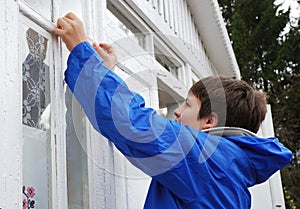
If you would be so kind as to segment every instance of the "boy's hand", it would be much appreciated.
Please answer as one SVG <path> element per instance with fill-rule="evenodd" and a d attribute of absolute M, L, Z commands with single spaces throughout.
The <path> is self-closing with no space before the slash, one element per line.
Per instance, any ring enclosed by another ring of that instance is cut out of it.
<path fill-rule="evenodd" d="M 57 22 L 57 27 L 54 31 L 54 33 L 62 38 L 66 45 L 69 51 L 73 51 L 71 50 L 80 43 L 83 42 L 88 41 L 88 37 L 85 33 L 83 24 L 81 20 L 76 16 L 72 13 L 68 13 L 63 17 L 58 19 Z"/>
<path fill-rule="evenodd" d="M 105 65 L 110 69 L 114 71 L 114 67 L 117 63 L 117 57 L 115 52 L 113 48 L 110 44 L 102 43 L 99 44 L 93 43 L 93 46 L 94 48 L 103 60 Z"/>

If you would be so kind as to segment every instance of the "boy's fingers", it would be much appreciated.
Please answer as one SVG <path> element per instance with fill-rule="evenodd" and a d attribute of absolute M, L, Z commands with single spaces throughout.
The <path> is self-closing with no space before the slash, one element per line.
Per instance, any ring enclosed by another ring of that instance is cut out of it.
<path fill-rule="evenodd" d="M 103 57 L 107 56 L 107 54 L 100 46 L 95 43 L 93 43 L 93 46 L 94 48 L 101 57 Z"/>
<path fill-rule="evenodd" d="M 110 69 L 113 71 L 114 71 L 114 67 L 115 63 L 113 63 L 112 59 L 111 61 L 111 56 L 108 52 L 104 47 L 101 47 L 104 45 L 100 44 L 93 43 L 93 47 L 99 55 L 103 60 L 105 65 Z"/>
<path fill-rule="evenodd" d="M 77 19 L 78 19 L 76 15 L 75 15 L 71 12 L 68 13 L 64 16 L 72 20 Z"/>
<path fill-rule="evenodd" d="M 57 21 L 57 27 L 60 28 L 64 28 L 64 29 L 68 27 L 69 24 L 62 18 L 59 18 Z"/>
<path fill-rule="evenodd" d="M 111 44 L 104 43 L 100 43 L 99 46 L 109 52 L 112 52 L 113 50 L 113 48 Z"/>
<path fill-rule="evenodd" d="M 57 21 L 57 28 L 54 29 L 54 33 L 59 36 L 61 36 L 63 33 L 63 29 L 67 27 L 67 23 L 61 18 L 60 17 Z"/>
<path fill-rule="evenodd" d="M 72 24 L 72 20 L 69 18 L 65 17 L 61 18 L 68 24 Z"/>
<path fill-rule="evenodd" d="M 56 28 L 54 30 L 54 34 L 60 36 L 62 35 L 63 31 L 62 29 Z"/>

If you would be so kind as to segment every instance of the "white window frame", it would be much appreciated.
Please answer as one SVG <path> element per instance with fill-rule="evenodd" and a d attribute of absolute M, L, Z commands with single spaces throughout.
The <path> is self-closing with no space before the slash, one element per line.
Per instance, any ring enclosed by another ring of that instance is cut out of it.
<path fill-rule="evenodd" d="M 53 35 L 53 66 L 54 70 L 53 81 L 53 88 L 51 88 L 51 96 L 53 104 L 51 108 L 52 140 L 53 143 L 51 152 L 52 162 L 52 183 L 51 187 L 52 193 L 52 208 L 64 209 L 68 208 L 67 172 L 66 161 L 66 139 L 65 102 L 65 87 L 62 81 L 64 77 L 64 72 L 66 65 L 67 55 L 65 52 L 65 46 L 58 38 Z M 98 172 L 95 171 L 96 167 L 93 159 L 99 155 L 99 150 L 97 142 L 99 139 L 99 135 L 95 136 L 93 133 L 93 129 L 87 119 L 83 116 L 81 108 L 77 107 L 75 111 L 84 117 L 86 125 L 85 124 L 86 149 L 88 157 L 88 188 L 89 192 L 88 199 L 83 201 L 88 201 L 85 207 L 94 208 L 97 200 L 97 190 L 95 182 L 97 182 L 97 176 Z M 90 0 L 92 1 L 81 1 L 82 5 L 82 19 L 85 24 L 87 34 L 91 40 L 103 40 L 103 34 L 102 30 L 103 26 L 103 12 L 106 8 L 106 1 Z M 25 16 L 44 29 L 52 34 L 56 25 L 36 12 L 24 2 L 20 0 L 16 6 L 19 10 L 15 16 L 21 15 Z M 53 12 L 53 19 L 55 20 L 59 18 L 59 0 L 52 0 Z M 22 166 L 22 154 L 20 153 L 21 164 Z M 23 202 L 20 197 L 20 204 Z M 22 175 L 19 176 L 22 180 Z"/>
<path fill-rule="evenodd" d="M 16 17 L 18 16 L 18 11 L 17 2 L 8 0 L 6 1 L 1 1 L 1 5 L 0 10 L 0 42 L 1 46 L 0 55 L 0 97 L 0 120 L 2 125 L 0 127 L 1 134 L 0 159 L 0 163 L 1 167 L 0 172 L 0 194 L 2 198 L 0 200 L 0 208 L 21 208 L 22 201 L 21 198 L 21 190 L 22 186 L 20 168 L 20 162 L 22 154 L 21 152 L 22 148 L 20 140 L 22 136 L 22 125 L 20 121 L 22 121 L 20 103 L 21 99 L 16 102 L 16 98 L 21 98 L 21 79 L 19 75 L 18 58 L 16 55 L 18 54 L 18 44 L 16 40 L 18 40 L 18 21 Z M 9 131 L 13 127 L 15 129 L 13 132 Z"/>
<path fill-rule="evenodd" d="M 52 34 L 53 38 L 52 41 L 53 45 L 48 47 L 52 47 L 53 54 L 48 56 L 54 56 L 50 59 L 54 62 L 50 63 L 53 70 L 50 75 L 50 86 L 51 108 L 51 154 L 51 185 L 48 186 L 51 187 L 51 192 L 50 199 L 52 208 L 68 208 L 67 199 L 67 186 L 66 182 L 67 177 L 66 172 L 66 149 L 65 122 L 64 116 L 65 110 L 64 103 L 65 105 L 64 96 L 64 88 L 62 80 L 63 76 L 63 70 L 61 64 L 62 62 L 60 54 L 61 52 L 61 45 L 59 45 L 57 39 Z M 21 18 L 24 16 L 35 24 L 36 24 L 49 33 L 53 33 L 53 29 L 54 29 L 56 25 L 36 12 L 25 3 L 22 1 L 18 1 L 18 5 L 19 11 L 17 16 Z M 21 156 L 21 166 L 22 164 L 22 154 Z M 22 77 L 21 72 L 18 76 Z M 21 97 L 19 101 L 22 101 Z M 17 23 L 17 25 L 21 23 Z M 23 78 L 19 78 L 19 80 Z"/>

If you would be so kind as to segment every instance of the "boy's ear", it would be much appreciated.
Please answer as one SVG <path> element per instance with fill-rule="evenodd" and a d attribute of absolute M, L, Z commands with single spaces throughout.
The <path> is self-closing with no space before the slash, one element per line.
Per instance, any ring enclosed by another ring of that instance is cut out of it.
<path fill-rule="evenodd" d="M 204 130 L 204 129 L 208 129 L 212 128 L 217 127 L 218 123 L 218 115 L 214 112 L 213 111 L 210 115 L 206 116 L 203 118 L 202 119 L 204 120 L 204 124 L 203 124 L 201 129 Z"/>

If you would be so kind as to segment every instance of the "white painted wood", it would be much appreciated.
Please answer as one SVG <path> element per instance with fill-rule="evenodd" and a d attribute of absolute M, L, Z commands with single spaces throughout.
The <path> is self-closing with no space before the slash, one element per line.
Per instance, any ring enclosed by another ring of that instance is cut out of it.
<path fill-rule="evenodd" d="M 105 176 L 105 200 L 106 198 L 105 204 L 105 208 L 116 208 L 116 190 L 115 192 L 116 186 L 116 182 L 114 177 L 115 171 L 115 165 L 114 152 L 114 148 L 112 143 L 108 141 L 108 146 L 106 146 L 106 148 L 103 154 L 104 154 L 104 164 L 106 169 Z"/>
<path fill-rule="evenodd" d="M 52 45 L 50 44 L 51 49 L 53 49 L 54 56 L 50 55 L 50 63 L 54 64 L 50 66 L 51 88 L 51 96 L 52 100 L 51 105 L 51 117 L 52 131 L 51 144 L 52 172 L 51 179 L 52 177 L 51 192 L 52 190 L 51 199 L 51 203 L 52 207 L 59 208 L 67 208 L 67 192 L 66 169 L 66 145 L 64 115 L 65 111 L 64 104 L 64 88 L 61 79 L 63 76 L 63 71 L 61 65 L 62 61 L 61 59 L 59 46 L 57 41 L 55 42 L 51 40 Z M 37 24 L 46 31 L 51 33 L 55 27 L 55 25 L 47 19 L 44 18 L 29 7 L 21 1 L 19 2 L 20 8 L 20 12 L 26 16 L 32 21 Z M 54 9 L 53 17 L 54 19 L 58 17 L 58 10 Z M 53 40 L 56 38 L 52 35 Z M 54 59 L 52 62 L 52 56 Z"/>
<path fill-rule="evenodd" d="M 178 9 L 177 7 L 178 13 L 178 35 L 181 40 L 182 42 L 183 40 L 183 27 L 184 29 L 183 23 L 184 25 L 183 20 L 183 0 L 178 0 Z"/>
<path fill-rule="evenodd" d="M 6 55 L 5 50 L 0 50 L 0 81 L 1 79 L 0 86 L 0 120 L 1 124 L 5 124 L 5 109 L 4 105 L 5 105 L 4 101 L 5 95 L 5 84 L 2 80 L 6 75 Z M 1 0 L 1 4 L 5 6 L 0 8 L 0 38 L 1 36 L 0 44 L 6 48 L 5 43 L 6 39 L 6 32 L 5 32 L 7 25 L 6 21 L 5 23 L 6 17 L 6 9 L 7 11 L 6 1 L 2 0 Z M 4 168 L 0 170 L 0 195 L 4 197 L 5 197 L 6 193 L 5 194 L 6 188 L 6 174 L 7 170 L 6 166 L 1 166 Z M 6 146 L 1 146 L 0 149 L 0 165 L 5 165 L 5 158 L 7 153 Z M 0 198 L 0 207 L 3 208 L 6 203 L 6 198 L 2 198 L 1 200 Z M 3 138 L 1 140 L 2 143 L 6 144 L 7 139 Z M 0 129 L 1 132 L 4 131 L 2 126 Z M 17 196 L 17 201 L 19 201 L 19 199 Z"/>
<path fill-rule="evenodd" d="M 169 18 L 169 26 L 174 32 L 174 11 L 173 6 L 174 4 L 172 0 L 168 0 L 168 5 L 169 15 L 168 20 Z"/>
<path fill-rule="evenodd" d="M 228 36 L 223 18 L 217 0 L 200 0 L 202 1 L 194 0 L 185 0 L 187 1 L 194 16 L 194 20 L 201 35 L 201 39 L 203 40 L 206 51 L 212 62 L 212 63 L 216 68 L 218 73 L 224 75 L 233 76 L 240 79 L 240 74 L 234 53 Z"/>
<path fill-rule="evenodd" d="M 145 33 L 144 40 L 144 48 L 148 53 L 149 51 L 149 55 L 151 55 L 154 59 L 154 44 L 153 33 L 147 33 L 146 35 Z"/>
<path fill-rule="evenodd" d="M 111 143 L 96 131 L 94 129 L 86 117 L 86 136 L 87 144 L 88 166 L 88 180 L 89 208 L 98 209 L 117 208 L 116 202 L 118 198 L 123 206 L 127 200 L 123 197 L 116 193 L 116 185 L 122 185 L 122 180 L 115 177 L 115 152 Z M 97 43 L 106 41 L 104 31 L 106 16 L 106 0 L 101 1 L 94 0 L 85 3 L 83 11 L 85 15 L 85 21 L 88 26 L 86 29 L 91 40 Z M 124 187 L 120 187 L 119 190 L 124 190 Z"/>
<path fill-rule="evenodd" d="M 283 192 L 282 183 L 281 178 L 280 171 L 277 171 L 270 179 L 270 186 L 272 197 L 272 204 L 274 209 L 279 209 L 277 208 L 284 209 L 285 209 L 284 193 Z"/>
<path fill-rule="evenodd" d="M 170 17 L 169 12 L 169 0 L 165 0 L 163 1 L 164 3 L 164 18 L 165 22 L 169 22 L 169 15 Z"/>
<path fill-rule="evenodd" d="M 54 82 L 53 95 L 52 103 L 53 103 L 55 108 L 52 112 L 52 123 L 55 124 L 56 139 L 55 143 L 56 149 L 56 156 L 55 156 L 57 168 L 56 167 L 57 173 L 56 171 L 57 179 L 56 183 L 57 187 L 55 195 L 54 192 L 53 190 L 52 196 L 56 195 L 56 204 L 54 207 L 58 209 L 63 209 L 68 208 L 67 178 L 66 151 L 66 130 L 65 115 L 66 111 L 65 102 L 65 87 L 63 82 L 61 82 L 64 75 L 64 68 L 63 61 L 61 51 L 61 43 L 58 42 L 58 38 L 53 35 L 53 63 Z M 59 11 L 57 1 L 53 1 L 53 6 L 52 15 L 55 22 L 59 17 Z"/>
<path fill-rule="evenodd" d="M 190 43 L 190 30 L 189 17 L 189 13 L 188 8 L 186 2 L 184 5 L 184 10 L 185 26 L 185 43 L 188 49 L 190 49 L 191 44 Z"/>
<path fill-rule="evenodd" d="M 22 100 L 21 87 L 22 79 L 18 64 L 18 7 L 16 1 L 5 0 L 1 0 L 0 15 L 0 42 L 2 49 L 0 53 L 0 94 L 0 118 L 1 124 L 0 128 L 1 134 L 0 161 L 1 168 L 0 175 L 0 196 L 1 194 L 0 205 L 1 208 L 9 209 L 22 208 L 22 172 L 21 168 L 22 158 L 22 141 L 21 143 L 22 133 L 21 125 L 22 117 Z"/>
<path fill-rule="evenodd" d="M 115 184 L 116 208 L 129 208 L 128 193 L 128 183 L 127 176 L 126 163 L 127 159 L 114 147 L 114 159 L 115 171 L 113 175 L 115 180 Z"/>
<path fill-rule="evenodd" d="M 203 67 L 204 65 L 206 56 L 204 46 L 203 46 L 201 38 L 199 33 L 199 40 L 201 44 L 200 51 L 201 56 L 200 56 L 199 60 L 202 65 Z"/>
<path fill-rule="evenodd" d="M 187 21 L 186 14 L 186 1 L 184 0 L 182 0 L 182 10 L 181 8 L 182 12 L 182 33 L 183 33 L 182 37 L 184 44 L 188 45 L 187 44 L 187 23 L 186 19 Z"/>
<path fill-rule="evenodd" d="M 173 11 L 174 19 L 174 33 L 177 34 L 178 34 L 179 22 L 179 1 L 177 0 L 173 2 L 173 9 L 174 13 Z"/>
<path fill-rule="evenodd" d="M 102 1 L 96 0 L 92 0 L 92 4 L 91 2 L 92 7 L 86 9 L 88 10 L 84 12 L 90 13 L 92 14 L 91 21 L 91 22 L 87 23 L 93 26 L 93 34 L 94 34 L 92 38 L 97 42 L 105 41 L 104 40 L 104 33 L 103 29 L 105 26 L 106 12 L 107 8 L 106 7 L 107 1 L 105 0 L 100 0 Z"/>
<path fill-rule="evenodd" d="M 63 78 L 63 69 L 61 65 L 62 61 L 60 53 L 61 53 L 60 47 L 57 41 L 53 44 L 54 60 L 53 64 L 54 68 L 51 74 L 52 79 L 50 80 L 55 81 L 51 88 L 52 105 L 51 103 L 51 118 L 53 126 L 52 129 L 53 134 L 52 143 L 52 180 L 51 191 L 52 189 L 51 201 L 52 207 L 59 208 L 67 208 L 67 191 L 66 168 L 66 145 L 64 115 L 65 111 L 64 102 L 64 89 L 63 84 L 60 79 Z M 51 33 L 54 28 L 55 28 L 55 24 L 44 18 L 34 11 L 24 3 L 21 1 L 19 1 L 20 6 L 20 10 L 22 13 L 40 26 L 47 31 Z M 53 19 L 56 20 L 59 14 L 58 4 L 55 0 L 53 3 Z"/>
<path fill-rule="evenodd" d="M 146 199 L 146 195 L 150 184 L 151 178 L 146 175 L 132 165 L 133 164 L 128 163 L 127 165 L 127 169 L 128 189 L 128 209 L 138 209 L 143 208 Z"/>
<path fill-rule="evenodd" d="M 108 171 L 105 164 L 106 154 L 106 150 L 108 146 L 107 138 L 106 139 L 93 129 L 89 127 L 88 131 L 91 131 L 86 136 L 91 139 L 88 146 L 90 151 L 89 162 L 89 182 L 90 204 L 90 209 L 106 209 L 107 195 L 111 195 L 106 193 L 106 184 L 108 184 L 106 174 Z"/>
<path fill-rule="evenodd" d="M 94 39 L 95 35 L 94 30 L 95 32 L 94 27 L 97 27 L 95 23 L 93 17 L 93 10 L 91 9 L 93 5 L 92 0 L 88 0 L 84 1 L 81 1 L 81 3 L 82 9 L 81 7 L 82 15 L 82 20 L 85 26 L 85 30 L 87 34 L 91 41 Z M 101 21 L 100 24 L 101 26 Z M 100 10 L 99 12 L 101 12 Z"/>
<path fill-rule="evenodd" d="M 196 46 L 195 39 L 195 27 L 192 15 L 190 17 L 190 21 L 191 37 L 191 42 L 192 46 L 191 47 L 193 55 L 195 56 L 195 46 L 196 48 L 195 44 Z"/>
<path fill-rule="evenodd" d="M 148 24 L 152 29 L 153 30 L 157 32 L 156 34 L 164 41 L 169 45 L 169 47 L 176 51 L 176 54 L 180 57 L 185 61 L 189 60 L 188 61 L 194 69 L 200 69 L 200 63 L 196 58 L 196 57 L 191 54 L 191 52 L 188 47 L 184 43 L 180 41 L 173 35 L 174 31 L 165 24 L 160 15 L 156 13 L 153 13 L 153 9 L 146 6 L 146 5 L 141 6 L 140 2 L 136 0 L 126 0 L 126 1 L 131 7 L 134 10 L 141 16 L 141 19 L 148 23 Z M 201 72 L 197 72 L 198 75 Z M 148 18 L 151 17 L 151 19 Z"/>
<path fill-rule="evenodd" d="M 67 147 L 67 161 L 68 177 L 67 181 L 68 185 L 68 204 L 69 208 L 73 208 L 77 209 L 81 208 L 85 209 L 88 208 L 88 196 L 87 169 L 87 148 L 86 139 L 84 114 L 83 114 L 78 103 L 72 95 L 69 89 L 67 87 L 65 97 L 67 110 L 66 115 L 66 121 L 67 127 L 66 131 Z"/>
<path fill-rule="evenodd" d="M 158 0 L 152 0 L 152 7 L 155 9 L 157 9 L 158 5 Z"/>
<path fill-rule="evenodd" d="M 191 76 L 191 85 L 192 85 L 198 81 L 200 79 L 204 77 L 207 77 L 207 75 L 205 75 L 199 78 L 194 72 L 192 69 L 190 74 Z"/>
<path fill-rule="evenodd" d="M 283 192 L 281 179 L 280 175 L 280 171 L 278 171 L 270 177 L 267 181 L 263 183 L 250 188 L 250 192 L 252 196 L 252 205 L 251 209 L 262 209 L 260 208 L 269 209 L 276 209 L 281 208 L 285 209 L 284 196 Z M 269 104 L 267 107 L 267 114 L 265 119 L 262 124 L 258 133 L 259 136 L 264 137 L 274 137 L 274 131 L 271 111 L 271 107 Z"/>
<path fill-rule="evenodd" d="M 251 203 L 251 209 L 262 209 L 260 208 L 269 209 L 273 209 L 272 204 L 271 193 L 270 189 L 270 185 L 269 181 L 267 181 L 263 183 L 250 188 L 251 198 L 252 196 Z"/>
<path fill-rule="evenodd" d="M 182 81 L 185 85 L 186 83 L 185 72 L 184 71 L 185 69 L 183 63 L 181 66 L 176 69 L 178 74 L 178 80 Z"/>
<path fill-rule="evenodd" d="M 285 209 L 285 206 L 283 194 L 281 181 L 280 172 L 278 171 L 270 177 L 267 181 L 263 183 L 250 188 L 250 190 L 252 197 L 252 204 L 251 209 L 258 209 L 262 208 L 269 209 L 276 209 L 281 208 Z"/>
<path fill-rule="evenodd" d="M 197 28 L 194 29 L 196 29 L 195 33 L 196 31 L 196 56 L 199 61 L 200 61 L 201 57 L 204 56 L 205 56 L 205 54 L 201 54 L 201 48 L 202 46 L 199 33 L 198 34 Z"/>
<path fill-rule="evenodd" d="M 192 70 L 191 66 L 187 63 L 186 62 L 184 67 L 185 71 L 185 82 L 188 89 L 192 86 L 193 82 L 192 84 Z"/>
<path fill-rule="evenodd" d="M 18 2 L 19 6 L 21 11 L 23 15 L 29 18 L 34 22 L 44 29 L 50 33 L 52 33 L 55 28 L 55 24 L 51 22 L 47 19 L 45 18 L 40 14 L 39 14 L 30 7 L 25 3 L 21 0 L 19 1 Z"/>
<path fill-rule="evenodd" d="M 194 54 L 197 58 L 197 47 L 198 49 L 197 40 L 197 33 L 196 28 L 193 20 L 192 23 L 192 28 L 193 40 L 193 44 Z"/>
<path fill-rule="evenodd" d="M 158 10 L 160 15 L 164 15 L 164 0 L 158 0 Z"/>
<path fill-rule="evenodd" d="M 193 36 L 194 38 L 193 29 L 193 19 L 191 15 L 190 10 L 188 10 L 188 23 L 189 27 L 188 25 L 189 29 L 189 41 L 192 54 L 194 53 L 194 40 Z"/>

